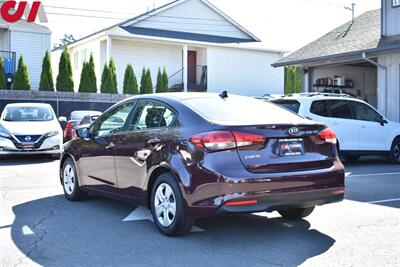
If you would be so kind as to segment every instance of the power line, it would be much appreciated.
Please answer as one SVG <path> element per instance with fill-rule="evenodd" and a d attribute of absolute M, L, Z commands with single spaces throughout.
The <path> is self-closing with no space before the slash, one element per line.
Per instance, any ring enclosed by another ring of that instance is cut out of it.
<path fill-rule="evenodd" d="M 124 12 L 109 11 L 101 10 L 92 9 L 74 8 L 70 7 L 54 6 L 45 5 L 44 7 L 47 8 L 63 9 L 68 10 L 84 11 L 93 12 L 104 13 L 119 14 L 132 15 L 132 13 Z"/>
<path fill-rule="evenodd" d="M 109 19 L 116 20 L 126 20 L 126 18 L 118 17 L 113 17 L 97 16 L 91 15 L 73 14 L 62 13 L 52 12 L 46 12 L 47 14 L 52 15 L 70 16 L 80 17 L 93 18 Z"/>

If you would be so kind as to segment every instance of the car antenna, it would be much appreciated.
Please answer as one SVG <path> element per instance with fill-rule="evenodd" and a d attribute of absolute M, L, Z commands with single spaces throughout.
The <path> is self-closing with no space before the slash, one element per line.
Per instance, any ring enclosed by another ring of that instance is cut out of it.
<path fill-rule="evenodd" d="M 223 99 L 228 98 L 228 92 L 226 91 L 224 91 L 220 93 L 219 96 Z"/>

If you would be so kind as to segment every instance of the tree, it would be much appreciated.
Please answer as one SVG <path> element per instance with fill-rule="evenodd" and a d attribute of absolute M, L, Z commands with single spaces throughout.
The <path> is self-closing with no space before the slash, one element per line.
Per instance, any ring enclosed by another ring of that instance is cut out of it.
<path fill-rule="evenodd" d="M 162 75 L 164 87 L 164 92 L 168 92 L 169 90 L 169 81 L 166 69 L 164 66 Z"/>
<path fill-rule="evenodd" d="M 86 92 L 93 93 L 97 93 L 97 80 L 95 70 L 95 65 L 93 55 L 93 53 L 91 53 L 89 61 L 86 65 L 86 80 L 87 78 L 86 85 Z"/>
<path fill-rule="evenodd" d="M 285 94 L 301 93 L 302 89 L 302 72 L 300 68 L 293 66 L 289 66 L 291 67 L 285 67 L 284 80 L 284 84 Z"/>
<path fill-rule="evenodd" d="M 145 84 L 146 82 L 146 69 L 144 68 L 143 67 L 141 76 L 140 89 L 140 94 L 146 94 Z"/>
<path fill-rule="evenodd" d="M 4 66 L 1 56 L 0 58 L 0 89 L 7 89 L 7 85 L 5 73 Z"/>
<path fill-rule="evenodd" d="M 41 91 L 54 91 L 54 85 L 52 72 L 51 61 L 51 56 L 49 51 L 46 51 L 45 55 L 43 59 L 41 76 L 40 80 L 39 89 Z"/>
<path fill-rule="evenodd" d="M 135 94 L 135 95 L 139 93 L 138 90 L 138 86 L 136 76 L 135 76 L 133 68 L 131 64 L 128 64 L 125 71 L 123 89 L 123 93 L 126 94 Z"/>
<path fill-rule="evenodd" d="M 117 93 L 115 89 L 113 87 L 112 75 L 108 65 L 106 64 L 105 63 L 103 70 L 101 81 L 101 85 L 100 89 L 101 93 Z"/>
<path fill-rule="evenodd" d="M 59 49 L 63 49 L 64 48 L 70 44 L 76 41 L 72 34 L 64 34 L 64 36 L 61 40 L 60 38 L 60 43 L 56 45 L 54 45 L 53 49 L 55 50 Z"/>
<path fill-rule="evenodd" d="M 73 92 L 74 90 L 74 84 L 73 79 L 71 62 L 69 53 L 66 47 L 65 47 L 61 55 L 59 65 L 59 72 L 57 77 L 56 86 L 57 91 L 69 92 Z"/>
<path fill-rule="evenodd" d="M 150 69 L 147 69 L 143 68 L 142 72 L 140 90 L 140 94 L 149 94 L 153 93 L 153 88 L 151 76 Z"/>
<path fill-rule="evenodd" d="M 29 75 L 27 67 L 25 63 L 22 54 L 19 59 L 18 64 L 17 70 L 14 77 L 13 89 L 16 90 L 29 90 L 31 89 L 29 79 Z"/>
<path fill-rule="evenodd" d="M 115 62 L 113 58 L 111 58 L 109 64 L 109 69 L 111 74 L 112 82 L 112 87 L 113 91 L 117 92 L 117 78 Z"/>
<path fill-rule="evenodd" d="M 151 75 L 150 69 L 147 69 L 146 74 L 146 89 L 148 90 L 146 90 L 148 94 L 154 93 L 153 92 L 153 85 Z"/>
<path fill-rule="evenodd" d="M 160 93 L 165 92 L 163 91 L 165 86 L 164 85 L 163 75 L 162 74 L 160 68 L 158 70 L 157 76 L 156 93 Z"/>
<path fill-rule="evenodd" d="M 78 92 L 88 92 L 88 67 L 89 67 L 87 62 L 83 62 L 83 65 L 80 78 L 80 82 L 78 90 Z"/>
<path fill-rule="evenodd" d="M 294 93 L 301 93 L 302 91 L 302 70 L 300 68 L 296 67 L 294 67 L 293 72 L 293 87 Z"/>

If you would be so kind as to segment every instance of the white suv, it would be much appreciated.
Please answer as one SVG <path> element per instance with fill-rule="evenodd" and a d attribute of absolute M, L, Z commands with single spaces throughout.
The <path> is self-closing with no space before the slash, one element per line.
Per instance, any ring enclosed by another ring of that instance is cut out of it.
<path fill-rule="evenodd" d="M 355 161 L 362 155 L 383 155 L 388 156 L 391 162 L 400 164 L 400 123 L 389 121 L 375 109 L 370 105 L 363 101 L 347 95 L 336 94 L 308 93 L 304 94 L 296 94 L 284 96 L 280 98 L 270 100 L 270 102 L 277 104 L 298 114 L 309 119 L 324 123 L 336 132 L 340 154 L 347 160 L 351 161 Z"/>

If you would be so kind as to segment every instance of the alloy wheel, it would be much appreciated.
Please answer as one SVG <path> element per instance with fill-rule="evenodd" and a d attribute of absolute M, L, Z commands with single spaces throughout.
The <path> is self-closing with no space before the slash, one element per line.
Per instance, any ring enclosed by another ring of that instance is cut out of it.
<path fill-rule="evenodd" d="M 398 160 L 396 161 L 400 162 L 400 142 L 399 142 L 395 145 L 394 150 L 394 156 L 395 160 Z"/>
<path fill-rule="evenodd" d="M 173 190 L 167 183 L 163 183 L 158 186 L 154 198 L 154 207 L 157 219 L 160 224 L 164 227 L 169 227 L 174 221 L 176 214 L 176 199 Z"/>
<path fill-rule="evenodd" d="M 67 164 L 64 169 L 63 174 L 63 180 L 65 192 L 69 195 L 70 195 L 73 193 L 75 184 L 75 173 L 73 167 L 69 164 Z"/>

